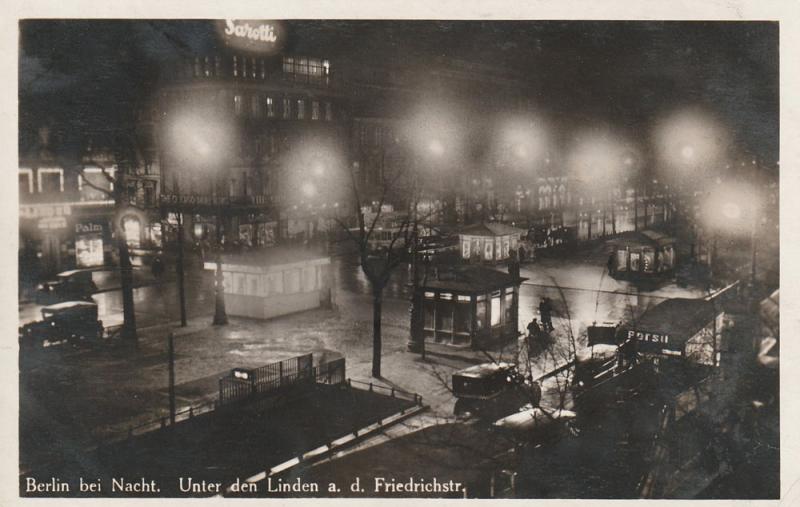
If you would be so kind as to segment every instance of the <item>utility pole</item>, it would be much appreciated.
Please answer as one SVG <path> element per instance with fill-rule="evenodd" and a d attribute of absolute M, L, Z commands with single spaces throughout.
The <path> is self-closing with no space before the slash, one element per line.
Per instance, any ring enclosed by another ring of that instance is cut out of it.
<path fill-rule="evenodd" d="M 222 251 L 223 247 L 222 234 L 222 221 L 220 215 L 222 210 L 218 207 L 217 226 L 217 232 L 218 248 L 216 254 L 215 287 L 215 312 L 213 321 L 213 325 L 228 325 L 228 320 L 225 306 L 224 293 L 224 275 L 222 269 Z"/>
<path fill-rule="evenodd" d="M 175 393 L 175 382 L 174 359 L 174 340 L 173 333 L 168 333 L 168 371 L 169 383 L 168 387 L 169 403 L 170 425 L 174 425 L 176 416 Z"/>
<path fill-rule="evenodd" d="M 184 222 L 183 213 L 179 211 L 178 216 L 178 254 L 176 266 L 178 280 L 180 317 L 181 327 L 187 327 L 187 321 L 184 275 L 185 268 L 184 263 L 184 229 L 183 224 Z"/>

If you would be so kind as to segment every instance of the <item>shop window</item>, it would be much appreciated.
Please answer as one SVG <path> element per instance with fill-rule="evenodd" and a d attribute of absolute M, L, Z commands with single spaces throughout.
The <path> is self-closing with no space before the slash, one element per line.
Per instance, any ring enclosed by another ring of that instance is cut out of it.
<path fill-rule="evenodd" d="M 239 74 L 239 62 L 238 58 L 235 54 L 232 58 L 233 68 L 233 76 L 238 78 Z"/>
<path fill-rule="evenodd" d="M 314 120 L 319 120 L 320 116 L 320 105 L 319 101 L 312 101 L 311 119 Z"/>
<path fill-rule="evenodd" d="M 472 314 L 469 296 L 464 296 L 458 295 L 457 302 L 455 309 L 454 330 L 457 335 L 469 335 L 471 328 L 471 318 Z"/>
<path fill-rule="evenodd" d="M 642 257 L 642 271 L 650 273 L 654 272 L 655 268 L 655 252 L 652 250 L 644 250 Z"/>
<path fill-rule="evenodd" d="M 487 311 L 487 303 L 485 295 L 481 295 L 477 297 L 476 312 L 476 330 L 480 330 L 484 329 L 486 325 Z"/>
<path fill-rule="evenodd" d="M 453 306 L 452 301 L 439 299 L 436 303 L 436 321 L 437 341 L 440 341 L 440 338 L 449 340 L 452 337 L 446 336 L 451 334 L 453 330 Z"/>
<path fill-rule="evenodd" d="M 134 248 L 139 248 L 141 241 L 141 221 L 136 217 L 125 217 L 123 220 L 123 227 L 125 239 L 129 247 Z"/>
<path fill-rule="evenodd" d="M 504 325 L 511 327 L 517 326 L 514 317 L 514 293 L 512 289 L 506 289 L 506 293 L 504 297 L 504 306 L 503 310 L 504 314 Z"/>
<path fill-rule="evenodd" d="M 627 271 L 628 254 L 628 250 L 619 249 L 621 250 L 617 250 L 617 254 L 616 267 L 617 271 Z"/>
<path fill-rule="evenodd" d="M 433 338 L 435 331 L 435 300 L 431 299 L 430 300 L 426 300 L 423 306 L 423 312 L 424 324 L 423 322 L 424 335 L 426 339 Z"/>
<path fill-rule="evenodd" d="M 104 264 L 103 243 L 102 234 L 87 234 L 76 236 L 75 245 L 76 265 L 80 268 L 96 267 Z"/>
<path fill-rule="evenodd" d="M 494 327 L 499 325 L 501 321 L 501 297 L 499 291 L 493 293 L 491 299 L 491 307 L 490 312 L 491 326 Z"/>
<path fill-rule="evenodd" d="M 630 255 L 630 270 L 634 272 L 636 272 L 640 271 L 640 253 L 638 252 L 631 252 Z"/>

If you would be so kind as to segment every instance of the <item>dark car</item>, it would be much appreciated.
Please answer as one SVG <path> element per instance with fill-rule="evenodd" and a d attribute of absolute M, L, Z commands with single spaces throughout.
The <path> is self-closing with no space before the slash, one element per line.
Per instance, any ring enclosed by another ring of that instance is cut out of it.
<path fill-rule="evenodd" d="M 69 343 L 76 343 L 81 340 L 102 338 L 104 330 L 102 321 L 98 320 L 98 309 L 96 303 L 83 301 L 69 301 L 47 306 L 42 309 L 42 320 L 24 325 L 19 330 L 20 348 L 42 348 Z"/>
<path fill-rule="evenodd" d="M 494 420 L 517 410 L 522 406 L 529 403 L 537 404 L 541 397 L 541 389 L 538 384 L 522 377 L 514 364 L 502 362 L 480 364 L 455 372 L 452 376 L 452 382 L 453 392 L 457 399 L 454 411 L 456 415 L 474 415 L 482 419 Z"/>
<path fill-rule="evenodd" d="M 72 270 L 60 273 L 56 276 L 56 280 L 46 282 L 41 284 L 37 289 L 36 298 L 36 302 L 42 304 L 47 304 L 66 301 L 91 301 L 91 295 L 97 291 L 97 287 L 94 282 L 92 276 L 92 272 L 88 270 Z"/>

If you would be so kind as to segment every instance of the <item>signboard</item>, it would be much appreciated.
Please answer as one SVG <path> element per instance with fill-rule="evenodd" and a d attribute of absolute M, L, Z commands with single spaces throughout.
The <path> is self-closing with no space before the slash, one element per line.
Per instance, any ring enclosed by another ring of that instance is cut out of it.
<path fill-rule="evenodd" d="M 285 44 L 286 30 L 281 22 L 274 20 L 264 20 L 226 19 L 217 23 L 217 30 L 222 40 L 229 46 L 240 50 L 265 54 L 273 54 L 279 52 Z"/>
<path fill-rule="evenodd" d="M 67 226 L 66 218 L 62 216 L 53 216 L 51 217 L 47 217 L 41 218 L 38 222 L 38 228 L 44 230 L 50 230 L 65 229 Z"/>
<path fill-rule="evenodd" d="M 75 241 L 75 247 L 76 263 L 77 267 L 83 268 L 101 266 L 104 264 L 104 255 L 103 240 L 101 234 L 96 233 L 94 234 L 87 234 L 77 237 Z"/>
<path fill-rule="evenodd" d="M 71 207 L 67 204 L 42 204 L 38 205 L 20 205 L 19 210 L 20 218 L 33 218 L 58 217 L 67 216 L 71 215 Z"/>
<path fill-rule="evenodd" d="M 660 334 L 637 330 L 627 330 L 626 335 L 627 339 L 636 340 L 639 352 L 648 353 L 653 353 L 671 355 L 681 355 L 682 345 L 676 347 L 674 343 L 670 345 L 670 336 L 667 334 Z"/>

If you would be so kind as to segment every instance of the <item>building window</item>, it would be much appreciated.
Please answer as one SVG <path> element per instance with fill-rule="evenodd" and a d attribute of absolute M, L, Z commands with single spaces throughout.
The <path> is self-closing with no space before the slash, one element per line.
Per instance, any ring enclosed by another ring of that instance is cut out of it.
<path fill-rule="evenodd" d="M 239 73 L 238 58 L 235 54 L 232 58 L 233 66 L 233 75 L 234 77 L 238 77 Z"/>
<path fill-rule="evenodd" d="M 261 117 L 262 113 L 259 95 L 255 94 L 251 97 L 251 111 L 253 117 Z"/>
<path fill-rule="evenodd" d="M 289 98 L 284 98 L 283 101 L 283 118 L 285 119 L 289 119 L 291 118 L 292 110 L 291 106 L 292 102 Z"/>
<path fill-rule="evenodd" d="M 209 57 L 205 56 L 207 57 L 204 57 L 204 76 L 206 77 L 210 77 L 211 75 L 211 69 Z"/>
<path fill-rule="evenodd" d="M 46 168 L 38 170 L 38 189 L 39 193 L 50 193 L 63 192 L 64 190 L 63 170 L 59 168 Z"/>
<path fill-rule="evenodd" d="M 250 64 L 251 74 L 251 78 L 255 79 L 257 76 L 256 58 L 251 58 Z"/>
<path fill-rule="evenodd" d="M 215 56 L 214 61 L 214 75 L 217 76 L 221 76 L 221 59 L 219 56 Z"/>
<path fill-rule="evenodd" d="M 200 59 L 199 57 L 195 57 L 194 61 L 193 76 L 198 78 L 201 74 L 201 68 Z"/>
<path fill-rule="evenodd" d="M 271 118 L 274 117 L 274 107 L 273 98 L 268 96 L 266 98 L 266 112 L 267 116 Z"/>
<path fill-rule="evenodd" d="M 242 77 L 246 78 L 247 76 L 248 78 L 248 61 L 246 57 L 242 59 Z"/>
<path fill-rule="evenodd" d="M 325 105 L 325 120 L 328 121 L 332 121 L 333 117 L 332 110 L 332 105 L 330 102 L 326 102 Z"/>
<path fill-rule="evenodd" d="M 33 173 L 31 169 L 20 169 L 19 178 L 19 195 L 30 194 L 34 193 L 34 188 Z"/>
<path fill-rule="evenodd" d="M 289 74 L 294 73 L 294 59 L 291 57 L 284 57 L 283 60 L 283 72 Z"/>
<path fill-rule="evenodd" d="M 266 67 L 264 59 L 260 59 L 259 64 L 260 62 L 260 77 L 263 81 L 264 80 L 266 76 Z"/>
<path fill-rule="evenodd" d="M 320 116 L 320 105 L 319 101 L 312 101 L 312 105 L 311 118 L 313 120 L 319 120 Z"/>
<path fill-rule="evenodd" d="M 235 95 L 234 98 L 234 111 L 237 116 L 242 114 L 243 110 L 243 99 L 242 95 Z"/>
<path fill-rule="evenodd" d="M 305 118 L 305 100 L 303 99 L 298 99 L 297 102 L 297 117 L 300 121 L 301 120 Z"/>
<path fill-rule="evenodd" d="M 110 199 L 114 188 L 113 182 L 109 181 L 109 177 L 113 178 L 115 170 L 114 167 L 107 169 L 108 177 L 99 167 L 86 167 L 78 176 L 78 187 L 81 201 L 98 201 Z"/>
<path fill-rule="evenodd" d="M 501 297 L 499 291 L 492 294 L 491 302 L 490 317 L 491 321 L 490 323 L 492 327 L 500 325 L 501 319 Z"/>

